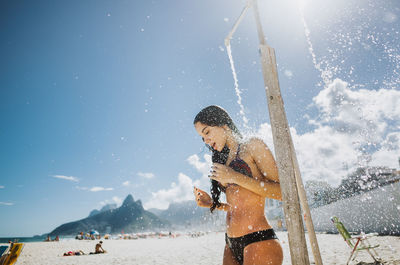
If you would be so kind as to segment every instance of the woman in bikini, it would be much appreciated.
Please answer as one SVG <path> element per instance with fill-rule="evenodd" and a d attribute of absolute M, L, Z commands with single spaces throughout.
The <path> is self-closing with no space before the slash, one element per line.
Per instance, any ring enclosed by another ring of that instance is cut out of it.
<path fill-rule="evenodd" d="M 227 230 L 225 236 L 225 246 L 223 260 L 223 265 L 282 264 L 283 254 L 281 246 L 271 226 L 265 217 L 264 210 L 266 198 L 281 200 L 281 194 L 277 168 L 272 154 L 264 142 L 256 137 L 243 142 L 239 131 L 225 110 L 217 106 L 208 106 L 198 113 L 194 120 L 195 129 L 212 152 L 212 160 L 213 164 L 210 177 L 212 183 L 211 196 L 194 186 L 194 192 L 197 204 L 201 207 L 208 207 L 212 211 L 216 209 L 228 212 L 226 218 Z M 226 203 L 221 203 L 219 199 L 221 191 L 226 193 Z"/>

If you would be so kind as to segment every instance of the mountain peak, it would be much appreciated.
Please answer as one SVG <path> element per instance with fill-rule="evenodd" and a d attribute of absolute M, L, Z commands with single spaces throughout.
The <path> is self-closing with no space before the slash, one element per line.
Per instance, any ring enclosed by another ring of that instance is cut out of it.
<path fill-rule="evenodd" d="M 143 209 L 141 201 L 139 200 L 135 202 L 132 195 L 128 195 L 125 199 L 121 207 L 114 209 L 110 209 L 77 221 L 64 224 L 53 230 L 50 234 L 52 235 L 73 235 L 81 231 L 85 231 L 89 228 L 95 229 L 101 233 L 116 233 L 122 230 L 126 232 L 143 231 L 147 230 L 160 229 L 164 227 L 168 227 L 168 222 Z"/>
<path fill-rule="evenodd" d="M 123 202 L 122 206 L 125 206 L 130 205 L 134 203 L 135 203 L 132 195 L 130 193 L 125 199 Z"/>

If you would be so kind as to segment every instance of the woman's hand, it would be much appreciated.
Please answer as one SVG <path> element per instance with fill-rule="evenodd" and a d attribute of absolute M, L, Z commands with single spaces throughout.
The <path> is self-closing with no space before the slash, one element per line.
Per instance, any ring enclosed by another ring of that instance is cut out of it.
<path fill-rule="evenodd" d="M 193 191 L 195 196 L 195 199 L 198 206 L 203 207 L 210 208 L 212 204 L 212 200 L 210 196 L 204 191 L 196 187 L 195 186 Z"/>
<path fill-rule="evenodd" d="M 231 168 L 225 165 L 218 163 L 213 163 L 211 174 L 210 178 L 219 182 L 224 186 L 225 186 L 230 183 L 233 184 L 235 184 L 234 179 L 235 181 L 235 174 L 238 173 Z"/>

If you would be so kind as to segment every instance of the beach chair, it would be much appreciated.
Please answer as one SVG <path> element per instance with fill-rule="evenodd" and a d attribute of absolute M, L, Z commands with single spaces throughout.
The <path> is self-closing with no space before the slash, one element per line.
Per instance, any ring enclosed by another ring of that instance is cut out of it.
<path fill-rule="evenodd" d="M 3 261 L 2 265 L 12 265 L 16 262 L 18 257 L 22 251 L 24 244 L 22 243 L 13 243 L 11 247 L 10 248 L 9 253 L 4 256 L 6 256 L 4 260 Z"/>
<path fill-rule="evenodd" d="M 0 265 L 3 265 L 5 260 L 6 259 L 8 255 L 8 251 L 9 247 L 8 245 L 4 245 L 0 246 Z"/>
<path fill-rule="evenodd" d="M 375 249 L 380 245 L 371 245 L 368 240 L 370 238 L 378 234 L 369 234 L 367 235 L 363 233 L 360 235 L 352 236 L 345 227 L 342 222 L 339 221 L 338 217 L 335 216 L 330 219 L 346 242 L 349 247 L 351 248 L 351 252 L 350 256 L 347 261 L 346 265 L 348 265 L 351 261 L 355 259 L 359 251 L 363 251 L 364 250 L 368 252 L 370 256 L 374 259 L 375 263 L 380 264 L 382 261 Z"/>
<path fill-rule="evenodd" d="M 4 245 L 0 246 L 0 256 L 1 256 L 6 253 L 6 250 L 10 247 L 7 245 Z"/>

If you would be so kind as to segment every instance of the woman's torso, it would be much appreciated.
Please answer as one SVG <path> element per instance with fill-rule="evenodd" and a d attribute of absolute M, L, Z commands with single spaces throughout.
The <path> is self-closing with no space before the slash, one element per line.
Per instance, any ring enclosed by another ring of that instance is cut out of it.
<path fill-rule="evenodd" d="M 228 184 L 225 191 L 227 203 L 230 205 L 230 210 L 228 210 L 226 218 L 227 230 L 228 237 L 238 237 L 253 232 L 271 228 L 264 214 L 265 198 L 249 190 L 234 184 Z M 243 143 L 238 146 L 238 150 L 234 155 L 230 155 L 226 164 L 233 168 L 234 170 L 239 171 L 238 167 L 242 168 L 240 173 L 244 174 L 256 179 L 260 179 L 262 175 L 248 150 L 246 143 Z"/>

